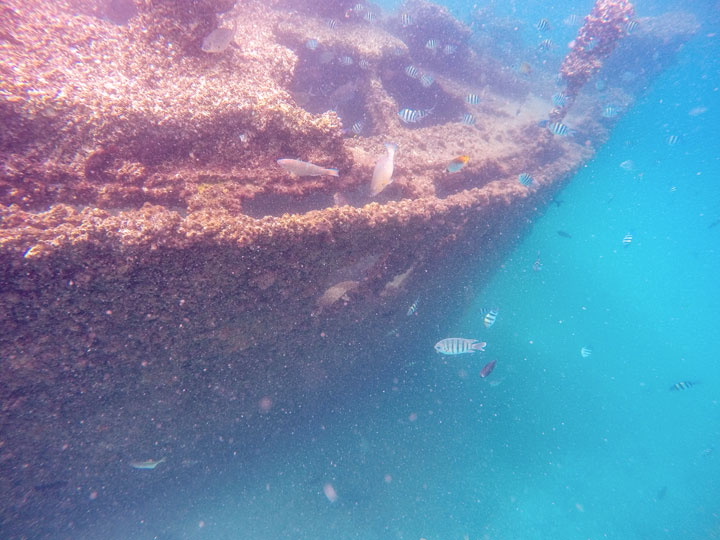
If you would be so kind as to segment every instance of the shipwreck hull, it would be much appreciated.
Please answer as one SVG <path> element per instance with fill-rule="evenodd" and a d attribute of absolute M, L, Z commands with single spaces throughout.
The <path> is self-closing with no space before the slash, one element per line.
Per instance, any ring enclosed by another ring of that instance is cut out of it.
<path fill-rule="evenodd" d="M 115 26 L 83 2 L 5 2 L 0 117 L 7 127 L 0 140 L 0 304 L 2 372 L 0 390 L 0 520 L 9 537 L 71 537 L 78 514 L 101 501 L 109 511 L 132 493 L 129 461 L 162 456 L 177 464 L 219 433 L 247 440 L 281 428 L 353 377 L 360 381 L 401 352 L 432 350 L 428 321 L 455 317 L 557 191 L 607 136 L 609 126 L 592 119 L 592 111 L 574 110 L 572 120 L 586 135 L 560 139 L 536 123 L 551 107 L 530 95 L 529 81 L 518 79 L 507 100 L 491 83 L 480 104 L 468 105 L 467 95 L 477 91 L 466 74 L 480 69 L 486 81 L 517 80 L 466 47 L 469 31 L 440 8 L 414 1 L 429 28 L 435 18 L 463 39 L 457 45 L 467 66 L 433 64 L 434 87 L 419 97 L 437 103 L 426 124 L 404 126 L 398 118 L 406 83 L 403 67 L 424 54 L 425 35 L 403 36 L 396 24 L 368 27 L 351 20 L 345 33 L 333 33 L 318 16 L 285 10 L 282 2 L 243 2 L 235 45 L 215 56 L 201 52 L 202 39 L 219 24 L 214 14 L 232 8 L 227 2 L 194 2 L 192 10 L 178 10 L 173 2 L 136 1 L 137 15 L 125 26 Z M 388 140 L 399 144 L 393 184 L 375 199 L 367 191 L 374 164 Z M 341 169 L 339 177 L 291 177 L 274 163 L 287 156 Z M 366 133 L 351 137 L 337 114 L 308 112 L 330 106 L 330 100 L 342 100 L 369 122 Z M 472 157 L 460 174 L 445 173 L 448 162 L 461 153 Z M 406 309 L 421 295 L 423 319 L 409 320 Z M 325 92 L 308 86 L 318 75 L 338 82 Z M 328 2 L 322 16 L 341 17 L 348 6 Z M 320 56 L 329 53 L 356 58 L 352 68 Z M 529 188 L 517 180 L 523 171 L 535 179 Z M 321 50 L 309 50 L 304 43 L 318 37 Z M 472 126 L 459 120 L 467 112 L 476 118 Z M 68 511 L 76 518 L 63 519 L 57 512 Z"/>

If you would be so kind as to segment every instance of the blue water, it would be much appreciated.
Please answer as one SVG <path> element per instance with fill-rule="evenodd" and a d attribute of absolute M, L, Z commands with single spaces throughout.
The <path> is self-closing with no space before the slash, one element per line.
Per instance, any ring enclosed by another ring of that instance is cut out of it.
<path fill-rule="evenodd" d="M 235 436 L 238 458 L 186 490 L 171 490 L 122 518 L 87 531 L 87 538 L 103 538 L 226 539 L 290 538 L 295 539 L 581 539 L 720 538 L 720 375 L 716 366 L 720 340 L 720 226 L 709 227 L 720 215 L 720 45 L 703 31 L 681 53 L 675 66 L 660 76 L 616 126 L 609 141 L 579 173 L 534 222 L 531 229 L 458 321 L 435 321 L 443 335 L 473 336 L 488 341 L 487 353 L 479 357 L 438 358 L 433 351 L 388 357 L 386 370 L 375 379 L 336 390 L 326 409 L 290 433 L 280 434 L 248 455 L 240 434 Z M 481 309 L 499 307 L 499 318 L 490 330 L 482 327 Z M 498 361 L 495 371 L 484 380 L 477 373 L 490 358 Z M 669 390 L 680 380 L 698 383 L 685 391 Z M 331 484 L 338 498 L 331 503 L 322 489 Z M 592 355 L 583 359 L 580 348 L 592 347 Z M 678 144 L 667 145 L 668 135 L 678 135 Z M 628 232 L 633 236 L 629 247 L 621 241 Z M 535 272 L 532 265 L 539 257 L 542 268 Z"/>

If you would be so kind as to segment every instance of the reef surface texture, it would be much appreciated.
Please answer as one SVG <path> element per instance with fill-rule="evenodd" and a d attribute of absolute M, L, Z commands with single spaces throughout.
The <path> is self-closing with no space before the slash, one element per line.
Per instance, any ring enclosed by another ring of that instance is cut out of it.
<path fill-rule="evenodd" d="M 488 271 L 517 236 L 607 134 L 607 128 L 578 103 L 568 117 L 582 135 L 558 138 L 536 122 L 550 110 L 540 81 L 534 86 L 468 47 L 469 30 L 442 9 L 425 2 L 410 2 L 421 25 L 369 24 L 346 6 L 327 2 L 327 16 L 339 18 L 333 25 L 309 10 L 288 10 L 282 2 L 199 0 L 181 9 L 174 0 L 138 0 L 127 24 L 119 25 L 97 14 L 90 1 L 5 0 L 0 19 L 0 162 L 0 378 L 0 522 L 10 537 L 72 537 L 72 524 L 36 519 L 103 500 L 119 500 L 130 491 L 130 460 L 165 457 L 178 465 L 192 441 L 228 432 L 261 430 L 268 417 L 279 423 L 312 401 L 312 395 L 351 375 L 358 362 L 371 362 L 362 343 L 387 341 L 389 350 L 410 339 L 428 341 L 410 327 L 388 335 L 388 328 L 406 325 L 406 310 L 421 290 L 426 311 L 451 314 L 466 293 L 431 278 L 439 273 L 457 277 L 472 260 L 475 276 Z M 429 111 L 423 122 L 404 124 L 397 113 L 404 107 L 404 87 L 419 83 L 404 72 L 413 62 L 432 75 L 423 106 Z M 393 183 L 373 199 L 368 191 L 373 168 L 387 141 L 398 145 Z M 276 164 L 278 158 L 296 158 L 339 170 L 339 176 L 293 177 Z M 426 48 L 430 27 L 446 26 L 455 38 L 452 63 Z M 203 52 L 204 37 L 219 28 L 237 28 L 231 43 L 220 52 Z M 492 84 L 511 80 L 523 89 L 516 100 Z M 467 167 L 451 175 L 444 169 L 457 155 L 469 155 Z M 58 491 L 58 505 L 49 511 L 37 494 Z M 364 120 L 364 132 L 352 134 L 347 110 Z M 521 172 L 533 176 L 530 188 L 517 182 Z M 482 73 L 482 87 L 471 73 Z"/>

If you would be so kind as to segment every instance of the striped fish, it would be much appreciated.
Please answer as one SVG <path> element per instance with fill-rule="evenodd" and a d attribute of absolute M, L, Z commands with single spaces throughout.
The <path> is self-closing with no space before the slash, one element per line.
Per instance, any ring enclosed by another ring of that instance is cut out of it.
<path fill-rule="evenodd" d="M 672 385 L 670 388 L 671 391 L 677 391 L 686 390 L 698 384 L 697 382 L 689 381 L 681 381 Z"/>
<path fill-rule="evenodd" d="M 376 19 L 376 16 L 374 12 L 368 11 L 363 17 L 365 21 L 369 23 L 373 23 Z"/>
<path fill-rule="evenodd" d="M 496 307 L 495 309 L 483 310 L 483 323 L 486 328 L 492 327 L 496 321 L 499 311 Z"/>
<path fill-rule="evenodd" d="M 461 123 L 468 125 L 474 125 L 476 120 L 473 114 L 469 113 L 464 113 L 461 119 Z"/>
<path fill-rule="evenodd" d="M 312 51 L 316 50 L 319 44 L 319 42 L 315 39 L 308 39 L 305 44 L 306 48 Z"/>
<path fill-rule="evenodd" d="M 613 118 L 617 116 L 617 110 L 614 106 L 610 105 L 608 105 L 603 108 L 602 114 L 601 112 L 603 118 Z"/>
<path fill-rule="evenodd" d="M 354 6 L 353 10 L 356 14 L 360 14 L 364 12 L 365 12 L 366 8 L 362 3 L 358 3 Z"/>
<path fill-rule="evenodd" d="M 429 39 L 426 43 L 425 48 L 426 48 L 434 52 L 438 49 L 439 45 L 438 41 L 435 39 Z"/>
<path fill-rule="evenodd" d="M 359 60 L 358 64 L 361 69 L 366 70 L 370 67 L 369 61 L 363 58 Z"/>
<path fill-rule="evenodd" d="M 591 356 L 593 351 L 592 352 L 592 348 L 588 347 L 582 347 L 580 353 L 583 358 L 587 358 Z"/>
<path fill-rule="evenodd" d="M 538 46 L 539 49 L 544 51 L 548 51 L 553 49 L 554 45 L 553 41 L 549 38 L 542 40 Z"/>
<path fill-rule="evenodd" d="M 449 56 L 450 55 L 454 54 L 457 50 L 457 46 L 455 45 L 450 44 L 446 44 L 443 49 L 444 54 Z"/>
<path fill-rule="evenodd" d="M 550 28 L 550 24 L 548 20 L 546 18 L 542 18 L 536 25 L 536 27 L 539 31 L 543 32 L 549 29 Z"/>
<path fill-rule="evenodd" d="M 423 87 L 427 88 L 431 86 L 434 82 L 434 78 L 431 76 L 427 74 L 423 74 L 420 78 L 420 82 Z"/>
<path fill-rule="evenodd" d="M 365 126 L 365 122 L 363 120 L 359 120 L 352 125 L 351 130 L 355 135 L 360 135 L 362 132 Z"/>
<path fill-rule="evenodd" d="M 416 66 L 412 65 L 409 65 L 405 67 L 405 73 L 410 77 L 414 79 L 418 79 L 421 75 L 420 71 Z"/>
<path fill-rule="evenodd" d="M 326 25 L 333 30 L 336 29 L 338 25 L 338 21 L 336 19 L 330 18 L 326 20 Z"/>
<path fill-rule="evenodd" d="M 480 101 L 480 97 L 476 94 L 471 93 L 466 95 L 465 100 L 468 104 L 478 104 Z"/>
<path fill-rule="evenodd" d="M 406 27 L 410 26 L 413 22 L 412 16 L 407 13 L 402 13 L 400 17 L 402 27 Z"/>
<path fill-rule="evenodd" d="M 530 174 L 526 173 L 521 173 L 518 177 L 518 179 L 521 185 L 528 187 L 532 184 L 533 180 L 532 176 Z"/>
<path fill-rule="evenodd" d="M 561 92 L 557 93 L 552 96 L 552 101 L 555 106 L 559 107 L 563 107 L 566 105 L 567 101 L 567 97 L 565 93 Z"/>
<path fill-rule="evenodd" d="M 559 122 L 553 122 L 548 124 L 547 129 L 551 131 L 553 134 L 561 136 L 566 136 L 570 134 L 569 128 L 563 123 L 558 121 Z"/>
<path fill-rule="evenodd" d="M 339 57 L 338 56 L 338 61 L 341 65 L 345 66 L 349 66 L 353 64 L 353 60 L 350 56 L 344 55 Z"/>
<path fill-rule="evenodd" d="M 478 352 L 484 352 L 487 344 L 486 342 L 481 342 L 475 339 L 455 338 L 446 338 L 436 343 L 434 347 L 437 352 L 444 355 L 455 355 Z"/>
<path fill-rule="evenodd" d="M 679 137 L 676 135 L 669 135 L 666 139 L 666 143 L 670 146 L 676 145 L 679 140 Z"/>
<path fill-rule="evenodd" d="M 409 308 L 407 311 L 407 316 L 410 316 L 416 314 L 420 298 L 418 297 Z"/>
<path fill-rule="evenodd" d="M 639 28 L 639 24 L 636 20 L 632 20 L 628 22 L 626 27 L 626 31 L 628 35 L 633 33 L 634 32 Z"/>
<path fill-rule="evenodd" d="M 429 111 L 423 110 L 417 110 L 405 108 L 400 110 L 398 114 L 401 120 L 405 123 L 416 123 L 420 121 L 426 117 L 429 113 Z"/>
<path fill-rule="evenodd" d="M 581 22 L 581 18 L 578 15 L 573 13 L 573 14 L 568 15 L 563 21 L 564 24 L 568 26 L 576 26 Z"/>
<path fill-rule="evenodd" d="M 628 247 L 631 243 L 633 238 L 631 233 L 628 233 L 623 237 L 622 242 L 625 247 Z"/>

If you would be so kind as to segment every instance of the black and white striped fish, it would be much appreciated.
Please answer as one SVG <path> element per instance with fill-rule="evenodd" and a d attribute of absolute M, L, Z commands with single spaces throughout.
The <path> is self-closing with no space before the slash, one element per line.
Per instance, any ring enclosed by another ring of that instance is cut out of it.
<path fill-rule="evenodd" d="M 561 92 L 557 93 L 552 96 L 552 101 L 555 106 L 559 107 L 563 107 L 566 105 L 567 101 L 567 97 L 565 93 Z"/>
<path fill-rule="evenodd" d="M 639 23 L 634 20 L 632 20 L 627 23 L 626 30 L 627 34 L 631 34 L 636 31 L 639 27 Z"/>
<path fill-rule="evenodd" d="M 686 390 L 698 384 L 697 382 L 689 381 L 681 381 L 672 385 L 670 388 L 671 391 L 677 391 Z"/>
<path fill-rule="evenodd" d="M 679 137 L 676 135 L 669 135 L 666 139 L 666 143 L 670 146 L 674 146 L 679 141 Z"/>
<path fill-rule="evenodd" d="M 359 120 L 352 125 L 351 130 L 355 135 L 360 135 L 362 132 L 365 126 L 365 122 L 363 120 Z"/>
<path fill-rule="evenodd" d="M 554 42 L 549 38 L 542 40 L 538 46 L 539 49 L 544 51 L 548 51 L 552 50 L 554 46 Z"/>
<path fill-rule="evenodd" d="M 542 18 L 536 25 L 536 27 L 539 31 L 543 32 L 549 29 L 550 28 L 550 24 L 548 20 L 546 18 Z"/>
<path fill-rule="evenodd" d="M 474 125 L 476 120 L 473 114 L 469 113 L 464 113 L 461 119 L 461 123 L 468 125 Z"/>
<path fill-rule="evenodd" d="M 416 314 L 420 298 L 418 297 L 409 308 L 407 311 L 407 316 L 410 316 Z"/>
<path fill-rule="evenodd" d="M 628 247 L 632 242 L 633 238 L 631 233 L 628 233 L 623 237 L 622 242 L 625 247 Z"/>
<path fill-rule="evenodd" d="M 423 87 L 427 88 L 431 86 L 434 82 L 434 78 L 430 75 L 426 74 L 423 74 L 420 78 L 420 82 Z"/>
<path fill-rule="evenodd" d="M 518 177 L 518 179 L 521 185 L 528 187 L 532 184 L 533 180 L 532 176 L 530 174 L 526 173 L 521 173 Z"/>
<path fill-rule="evenodd" d="M 475 339 L 455 338 L 446 338 L 436 343 L 434 347 L 437 352 L 444 355 L 455 355 L 479 352 L 484 352 L 487 344 L 486 342 L 481 342 Z"/>
<path fill-rule="evenodd" d="M 561 122 L 557 121 L 557 122 L 548 123 L 546 127 L 550 131 L 555 135 L 566 136 L 574 134 L 574 130 L 572 130 L 565 125 Z"/>
<path fill-rule="evenodd" d="M 405 67 L 405 73 L 410 77 L 414 79 L 416 79 L 420 78 L 421 74 L 420 70 L 415 66 L 413 65 L 409 65 Z"/>
<path fill-rule="evenodd" d="M 452 44 L 446 44 L 443 49 L 444 54 L 449 56 L 450 55 L 454 54 L 457 50 L 457 46 Z"/>
<path fill-rule="evenodd" d="M 338 61 L 341 65 L 345 66 L 349 66 L 353 64 L 353 60 L 350 56 L 344 55 L 338 57 Z"/>
<path fill-rule="evenodd" d="M 413 22 L 413 20 L 410 14 L 406 13 L 402 13 L 400 17 L 402 27 L 406 27 L 410 26 Z"/>
<path fill-rule="evenodd" d="M 416 123 L 422 120 L 429 114 L 430 110 L 421 110 L 405 108 L 398 112 L 400 119 L 405 123 Z"/>
<path fill-rule="evenodd" d="M 478 104 L 480 101 L 480 97 L 476 94 L 471 93 L 466 95 L 465 100 L 468 104 Z"/>
<path fill-rule="evenodd" d="M 486 328 L 492 327 L 496 321 L 499 311 L 496 307 L 495 309 L 483 310 L 483 323 Z"/>
<path fill-rule="evenodd" d="M 326 23 L 328 27 L 334 30 L 336 29 L 338 25 L 338 21 L 336 19 L 330 18 L 326 20 Z"/>
<path fill-rule="evenodd" d="M 439 45 L 439 42 L 435 39 L 429 39 L 426 43 L 425 48 L 426 48 L 434 52 L 438 49 Z"/>

